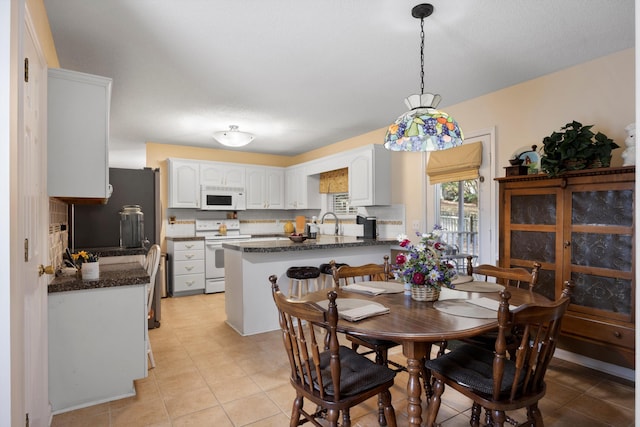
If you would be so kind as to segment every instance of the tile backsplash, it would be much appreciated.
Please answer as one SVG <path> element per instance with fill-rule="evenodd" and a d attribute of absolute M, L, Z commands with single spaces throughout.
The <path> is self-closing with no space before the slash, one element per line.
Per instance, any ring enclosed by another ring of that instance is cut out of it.
<path fill-rule="evenodd" d="M 320 217 L 320 210 L 248 210 L 236 212 L 240 223 L 241 233 L 254 235 L 283 233 L 286 222 L 290 221 L 294 223 L 296 215 L 304 215 L 309 223 L 312 216 Z M 193 236 L 195 232 L 195 219 L 226 219 L 226 212 L 206 211 L 201 211 L 190 209 L 167 209 L 167 217 L 171 216 L 175 218 L 171 222 L 165 217 L 164 222 L 165 237 L 174 237 Z M 405 233 L 405 212 L 404 205 L 385 206 L 359 208 L 359 214 L 367 216 L 377 216 L 378 237 L 385 238 L 396 238 L 398 234 Z M 340 231 L 343 236 L 357 236 L 362 235 L 362 224 L 356 224 L 356 218 L 340 219 Z M 327 218 L 324 224 L 320 224 L 321 234 L 333 234 L 335 223 L 334 218 Z"/>
<path fill-rule="evenodd" d="M 56 268 L 62 267 L 63 262 L 63 254 L 68 244 L 69 229 L 68 212 L 68 204 L 57 199 L 51 198 L 49 200 L 49 236 L 48 234 L 49 260 L 50 264 Z"/>

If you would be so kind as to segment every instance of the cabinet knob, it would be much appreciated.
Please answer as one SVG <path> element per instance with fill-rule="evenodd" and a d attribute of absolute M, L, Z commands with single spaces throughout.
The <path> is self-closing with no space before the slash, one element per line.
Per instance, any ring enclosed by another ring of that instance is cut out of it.
<path fill-rule="evenodd" d="M 564 248 L 566 248 L 570 247 L 571 243 L 571 242 L 567 240 L 565 241 L 564 242 Z"/>
<path fill-rule="evenodd" d="M 622 336 L 621 332 L 617 331 L 616 331 L 612 334 L 617 338 L 621 338 Z"/>

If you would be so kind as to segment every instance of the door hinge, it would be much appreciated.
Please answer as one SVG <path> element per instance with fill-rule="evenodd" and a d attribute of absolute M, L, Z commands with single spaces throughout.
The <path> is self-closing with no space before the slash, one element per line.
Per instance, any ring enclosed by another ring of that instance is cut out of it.
<path fill-rule="evenodd" d="M 29 59 L 27 56 L 24 60 L 24 80 L 25 82 L 29 82 Z"/>
<path fill-rule="evenodd" d="M 24 261 L 27 262 L 29 261 L 29 240 L 30 239 L 26 238 L 24 240 Z"/>
<path fill-rule="evenodd" d="M 25 427 L 29 427 L 29 415 L 30 414 L 26 413 L 25 426 Z"/>

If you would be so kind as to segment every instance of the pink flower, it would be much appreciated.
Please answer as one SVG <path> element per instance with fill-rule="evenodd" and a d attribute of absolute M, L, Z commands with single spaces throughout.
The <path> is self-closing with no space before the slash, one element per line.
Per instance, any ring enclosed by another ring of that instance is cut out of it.
<path fill-rule="evenodd" d="M 412 281 L 415 285 L 423 285 L 425 280 L 425 277 L 423 273 L 417 272 L 413 274 Z"/>
<path fill-rule="evenodd" d="M 409 239 L 405 239 L 399 243 L 399 246 L 404 247 L 406 247 L 410 242 L 410 240 Z"/>
<path fill-rule="evenodd" d="M 435 249 L 439 250 L 443 250 L 446 248 L 442 245 L 443 244 L 439 242 L 435 242 L 434 247 Z"/>
<path fill-rule="evenodd" d="M 397 265 L 401 265 L 405 263 L 406 262 L 406 258 L 404 254 L 401 253 L 396 256 L 396 263 Z"/>

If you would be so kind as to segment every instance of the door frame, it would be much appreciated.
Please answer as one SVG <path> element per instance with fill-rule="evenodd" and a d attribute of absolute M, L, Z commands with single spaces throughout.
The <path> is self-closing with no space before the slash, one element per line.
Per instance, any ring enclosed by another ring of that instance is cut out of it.
<path fill-rule="evenodd" d="M 497 265 L 498 259 L 498 225 L 497 202 L 498 186 L 495 180 L 497 174 L 495 162 L 495 126 L 466 133 L 465 141 L 478 140 L 483 143 L 482 162 L 479 170 L 480 182 L 478 187 L 479 197 L 479 213 L 478 236 L 480 244 L 477 262 Z M 436 223 L 438 203 L 438 193 L 429 182 L 428 176 L 425 172 L 424 183 L 426 189 L 427 201 L 425 209 L 428 229 L 432 228 Z M 426 170 L 426 154 L 423 158 L 423 170 Z"/>

